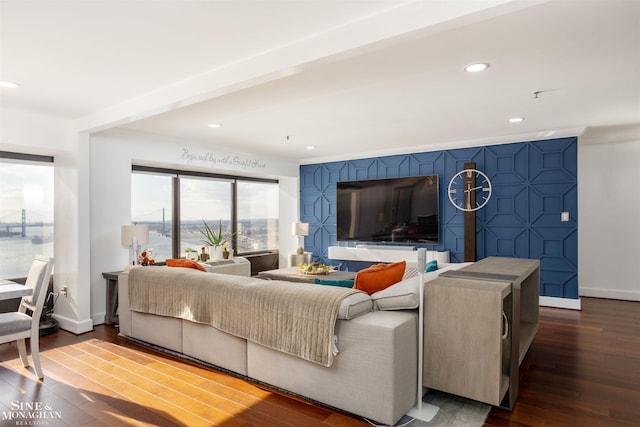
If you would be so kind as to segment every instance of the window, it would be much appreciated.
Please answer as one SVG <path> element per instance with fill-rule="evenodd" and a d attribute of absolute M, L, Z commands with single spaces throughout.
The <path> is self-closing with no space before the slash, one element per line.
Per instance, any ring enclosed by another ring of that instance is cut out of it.
<path fill-rule="evenodd" d="M 54 178 L 53 158 L 49 157 L 0 152 L 0 278 L 12 278 L 27 277 L 34 255 L 40 254 L 53 257 L 53 228 L 54 194 L 53 184 Z"/>
<path fill-rule="evenodd" d="M 173 198 L 172 191 L 172 176 L 142 173 L 133 173 L 132 178 L 132 199 L 131 203 L 132 209 L 132 223 L 149 226 L 149 242 L 140 249 L 148 248 L 153 249 L 156 262 L 160 262 L 172 257 L 172 202 Z"/>
<path fill-rule="evenodd" d="M 181 213 L 180 238 L 181 243 L 180 248 L 181 253 L 188 247 L 198 251 L 203 244 L 201 242 L 204 237 L 200 232 L 204 227 L 203 221 L 216 232 L 220 220 L 222 226 L 222 230 L 225 235 L 230 235 L 232 227 L 231 221 L 232 189 L 232 181 L 222 181 L 208 178 L 188 177 L 180 176 L 180 209 Z"/>
<path fill-rule="evenodd" d="M 150 231 L 149 244 L 142 246 L 154 249 L 157 261 L 163 261 L 167 258 L 184 256 L 184 249 L 200 250 L 204 236 L 199 232 L 204 228 L 203 221 L 216 232 L 220 222 L 224 234 L 232 237 L 227 244 L 239 254 L 277 249 L 279 245 L 278 233 L 279 207 L 279 186 L 276 180 L 250 178 L 137 166 L 132 167 L 132 222 L 138 224 L 148 224 Z"/>
<path fill-rule="evenodd" d="M 237 185 L 238 202 L 237 247 L 238 252 L 249 252 L 277 248 L 279 244 L 278 235 L 279 202 L 278 193 L 278 184 L 258 182 L 246 182 L 240 181 Z"/>

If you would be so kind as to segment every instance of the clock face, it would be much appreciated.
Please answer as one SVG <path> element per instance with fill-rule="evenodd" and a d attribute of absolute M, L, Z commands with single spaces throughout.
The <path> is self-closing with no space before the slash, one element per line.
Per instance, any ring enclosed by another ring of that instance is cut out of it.
<path fill-rule="evenodd" d="M 475 211 L 485 206 L 491 196 L 492 190 L 491 183 L 487 175 L 480 171 L 475 169 L 467 169 L 457 173 L 451 180 L 448 187 L 448 195 L 451 202 L 456 208 L 465 211 Z"/>

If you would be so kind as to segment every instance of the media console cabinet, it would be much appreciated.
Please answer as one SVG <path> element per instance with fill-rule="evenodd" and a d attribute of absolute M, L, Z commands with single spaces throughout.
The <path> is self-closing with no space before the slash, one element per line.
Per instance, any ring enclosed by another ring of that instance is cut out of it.
<path fill-rule="evenodd" d="M 425 350 L 423 376 L 424 386 L 512 410 L 518 395 L 519 367 L 537 331 L 539 315 L 539 260 L 496 257 L 489 257 L 461 269 L 444 272 L 437 278 L 425 284 L 424 304 L 424 340 Z"/>
<path fill-rule="evenodd" d="M 409 246 L 375 245 L 359 245 L 355 247 L 339 246 L 328 246 L 328 258 L 333 260 L 352 261 L 375 262 L 384 262 L 389 263 L 394 262 L 405 261 L 409 263 L 417 263 L 417 252 L 415 247 Z M 450 251 L 434 251 L 428 250 L 426 256 L 427 261 L 435 260 L 440 264 L 450 262 Z"/>

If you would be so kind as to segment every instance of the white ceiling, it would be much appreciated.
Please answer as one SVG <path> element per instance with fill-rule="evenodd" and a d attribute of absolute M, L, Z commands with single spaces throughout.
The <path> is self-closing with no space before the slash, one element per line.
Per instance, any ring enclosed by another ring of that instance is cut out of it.
<path fill-rule="evenodd" d="M 0 79 L 21 83 L 20 90 L 0 89 L 1 108 L 30 111 L 72 120 L 78 130 L 101 131 L 117 127 L 160 135 L 195 146 L 228 147 L 248 153 L 266 153 L 304 162 L 395 152 L 409 152 L 482 143 L 518 141 L 575 134 L 583 129 L 640 124 L 640 0 L 474 1 L 258 1 L 144 1 L 36 1 L 0 0 Z M 475 74 L 464 73 L 463 66 L 479 61 L 491 63 L 487 71 Z M 509 117 L 526 117 L 523 123 L 510 124 Z M 220 122 L 223 128 L 208 129 L 209 122 Z M 531 94 L 542 90 L 537 99 Z"/>

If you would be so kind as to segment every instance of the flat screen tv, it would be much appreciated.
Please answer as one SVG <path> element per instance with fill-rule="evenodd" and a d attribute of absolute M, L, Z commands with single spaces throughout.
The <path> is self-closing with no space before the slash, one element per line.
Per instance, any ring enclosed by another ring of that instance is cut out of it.
<path fill-rule="evenodd" d="M 439 196 L 437 175 L 337 182 L 337 241 L 343 241 L 412 243 L 439 244 Z"/>

